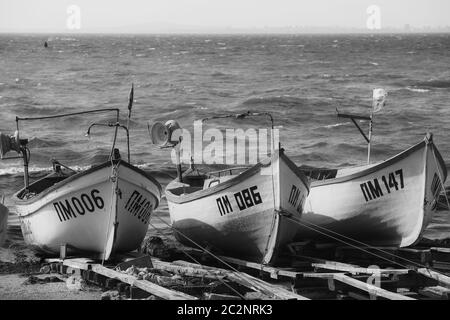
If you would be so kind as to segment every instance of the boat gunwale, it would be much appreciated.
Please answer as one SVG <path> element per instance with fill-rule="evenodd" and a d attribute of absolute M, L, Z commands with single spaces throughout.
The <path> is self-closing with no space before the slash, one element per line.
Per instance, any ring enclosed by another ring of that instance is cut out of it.
<path fill-rule="evenodd" d="M 277 149 L 274 155 L 269 158 L 263 160 L 247 170 L 229 180 L 207 189 L 203 189 L 186 195 L 176 195 L 171 192 L 170 186 L 170 182 L 165 191 L 167 200 L 177 204 L 181 204 L 198 200 L 214 194 L 237 184 L 253 176 L 259 172 L 262 167 L 267 167 L 277 159 L 283 159 L 286 164 L 301 180 L 309 193 L 310 187 L 309 180 L 305 174 L 284 154 L 284 150 L 279 150 Z"/>
<path fill-rule="evenodd" d="M 14 205 L 29 205 L 34 203 L 40 200 L 47 195 L 52 192 L 70 182 L 99 170 L 110 166 L 114 163 L 119 163 L 120 165 L 124 165 L 131 170 L 143 176 L 153 183 L 158 189 L 160 199 L 162 192 L 162 188 L 159 182 L 154 178 L 147 174 L 142 170 L 134 166 L 123 160 L 107 161 L 98 165 L 95 165 L 88 169 L 77 173 L 72 175 L 61 181 L 56 183 L 35 196 L 29 199 L 24 200 L 18 197 L 19 194 L 25 190 L 25 188 L 20 189 L 20 190 L 13 194 L 11 198 Z M 48 175 L 34 182 L 37 183 L 42 180 L 48 178 Z M 158 203 L 158 207 L 160 200 L 155 196 Z"/>
<path fill-rule="evenodd" d="M 447 171 L 445 163 L 440 153 L 432 140 L 428 141 L 424 140 L 413 146 L 388 159 L 361 171 L 348 175 L 336 178 L 329 179 L 323 180 L 312 180 L 311 185 L 312 188 L 322 186 L 340 183 L 351 181 L 370 174 L 383 169 L 395 163 L 404 159 L 414 152 L 428 145 L 432 145 L 432 152 L 434 152 L 438 161 L 443 171 L 444 177 L 444 183 L 447 177 Z"/>

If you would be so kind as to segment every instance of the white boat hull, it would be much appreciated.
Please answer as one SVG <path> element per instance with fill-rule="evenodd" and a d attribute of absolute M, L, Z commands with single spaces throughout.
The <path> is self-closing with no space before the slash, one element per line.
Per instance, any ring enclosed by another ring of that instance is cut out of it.
<path fill-rule="evenodd" d="M 112 169 L 111 162 L 102 165 L 74 175 L 52 186 L 42 194 L 29 200 L 20 199 L 21 190 L 13 196 L 25 241 L 45 252 L 53 254 L 59 253 L 60 247 L 65 244 L 68 252 L 87 252 L 97 254 L 107 260 L 114 252 L 125 252 L 134 250 L 139 247 L 147 232 L 149 219 L 154 209 L 158 206 L 161 195 L 160 184 L 138 169 L 124 162 L 120 162 L 116 169 Z"/>
<path fill-rule="evenodd" d="M 338 236 L 341 240 L 348 241 L 343 236 L 373 245 L 384 245 L 404 247 L 412 245 L 419 241 L 424 230 L 432 218 L 437 206 L 437 201 L 447 174 L 445 166 L 439 153 L 431 140 L 426 138 L 423 142 L 382 163 L 360 168 L 348 174 L 342 174 L 338 171 L 336 178 L 312 182 L 310 192 L 305 205 L 305 212 L 302 217 L 303 226 L 297 233 L 297 239 L 318 239 L 329 242 L 335 242 L 334 237 Z"/>
<path fill-rule="evenodd" d="M 301 217 L 304 202 L 308 193 L 309 183 L 292 162 L 281 152 L 277 152 L 275 156 L 230 179 L 215 186 L 192 193 L 183 194 L 183 187 L 173 188 L 180 183 L 173 182 L 167 187 L 166 192 L 172 225 L 176 230 L 175 234 L 180 242 L 190 246 L 197 247 L 192 241 L 205 248 L 213 249 L 217 252 L 227 255 L 269 264 L 274 262 L 279 252 L 285 244 L 291 242 L 297 228 L 285 219 L 285 215 Z"/>

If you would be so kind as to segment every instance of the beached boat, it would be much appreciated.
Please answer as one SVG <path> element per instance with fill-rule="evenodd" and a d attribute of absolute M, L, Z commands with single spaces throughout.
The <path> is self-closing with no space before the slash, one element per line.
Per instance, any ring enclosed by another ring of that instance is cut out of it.
<path fill-rule="evenodd" d="M 54 254 L 59 253 L 61 245 L 66 245 L 68 253 L 81 252 L 96 253 L 106 260 L 114 253 L 131 251 L 137 249 L 144 238 L 148 228 L 149 219 L 154 209 L 158 206 L 161 196 L 161 188 L 158 182 L 141 170 L 122 159 L 115 159 L 78 173 L 65 173 L 57 171 L 33 183 L 13 195 L 12 200 L 16 208 L 25 242 L 47 253 Z"/>
<path fill-rule="evenodd" d="M 273 264 L 284 246 L 292 241 L 297 227 L 285 217 L 301 218 L 304 202 L 309 191 L 309 181 L 289 158 L 284 154 L 283 150 L 274 150 L 271 156 L 250 168 L 230 168 L 215 172 L 202 172 L 195 168 L 191 168 L 182 175 L 180 171 L 177 179 L 170 183 L 165 190 L 172 226 L 176 230 L 175 235 L 179 241 L 189 246 L 199 245 L 229 256 L 237 257 L 266 264 Z"/>
<path fill-rule="evenodd" d="M 64 253 L 89 253 L 105 260 L 109 259 L 113 253 L 131 251 L 137 249 L 144 238 L 148 228 L 149 219 L 153 211 L 159 204 L 161 196 L 161 186 L 156 180 L 138 168 L 130 164 L 130 160 L 128 127 L 119 123 L 119 109 L 100 109 L 83 112 L 34 118 L 17 118 L 17 129 L 19 121 L 27 121 L 59 118 L 77 115 L 116 111 L 117 118 L 115 123 L 92 123 L 88 130 L 88 135 L 93 126 L 114 127 L 114 141 L 108 161 L 85 170 L 77 172 L 57 161 L 53 162 L 54 172 L 33 183 L 29 182 L 28 172 L 29 150 L 27 146 L 27 139 L 20 139 L 17 130 L 15 136 L 0 135 L 2 156 L 12 150 L 17 151 L 24 162 L 24 188 L 13 194 L 12 201 L 16 208 L 25 242 L 46 253 L 53 254 Z M 128 161 L 121 158 L 119 151 L 115 147 L 118 128 L 125 129 L 127 135 Z"/>
<path fill-rule="evenodd" d="M 432 135 L 427 135 L 423 141 L 393 157 L 383 162 L 357 167 L 338 170 L 303 168 L 303 172 L 313 179 L 310 192 L 306 200 L 304 212 L 301 219 L 303 226 L 299 226 L 299 230 L 296 239 L 315 239 L 329 242 L 334 241 L 336 237 L 342 240 L 347 241 L 343 236 L 370 244 L 396 246 L 404 247 L 413 245 L 419 241 L 424 230 L 431 220 L 437 208 L 440 194 L 447 176 L 446 166 L 432 139 Z"/>

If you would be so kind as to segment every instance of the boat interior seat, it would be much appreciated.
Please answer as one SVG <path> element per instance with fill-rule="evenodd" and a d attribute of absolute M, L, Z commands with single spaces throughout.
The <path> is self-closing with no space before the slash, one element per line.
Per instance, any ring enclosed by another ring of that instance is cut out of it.
<path fill-rule="evenodd" d="M 23 190 L 21 194 L 18 195 L 19 198 L 24 199 L 28 199 L 33 197 L 39 194 L 45 190 L 65 179 L 69 176 L 68 175 L 56 174 L 52 174 L 50 175 L 45 177 L 29 185 L 29 187 L 27 190 Z"/>
<path fill-rule="evenodd" d="M 184 176 L 183 179 L 183 183 L 193 187 L 198 187 L 202 189 L 204 184 L 204 181 L 209 177 L 206 175 L 201 174 L 203 175 L 192 175 Z"/>
<path fill-rule="evenodd" d="M 169 189 L 170 192 L 175 195 L 178 196 L 186 194 L 190 194 L 201 190 L 204 188 L 200 187 L 193 187 L 186 184 L 182 185 L 184 186 L 181 186 Z"/>
<path fill-rule="evenodd" d="M 237 175 L 227 175 L 229 176 L 217 177 L 213 177 L 205 180 L 204 182 L 203 189 L 207 189 L 231 179 L 235 177 Z"/>
<path fill-rule="evenodd" d="M 321 180 L 332 179 L 336 178 L 337 173 L 338 171 L 337 169 L 317 168 L 305 166 L 298 167 L 305 175 L 314 180 Z"/>

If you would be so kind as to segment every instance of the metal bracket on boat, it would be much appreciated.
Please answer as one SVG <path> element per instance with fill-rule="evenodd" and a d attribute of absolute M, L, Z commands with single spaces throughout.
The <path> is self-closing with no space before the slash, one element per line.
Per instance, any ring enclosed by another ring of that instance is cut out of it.
<path fill-rule="evenodd" d="M 66 169 L 75 173 L 77 173 L 77 171 L 73 169 L 68 166 L 63 164 L 57 160 L 55 159 L 51 159 L 52 164 L 54 172 L 60 172 L 62 167 Z"/>
<path fill-rule="evenodd" d="M 92 123 L 88 128 L 87 133 L 86 131 L 86 136 L 90 137 L 90 132 L 91 128 L 95 126 L 110 127 L 115 127 L 116 129 L 121 128 L 125 130 L 126 131 L 127 141 L 127 149 L 128 161 L 130 164 L 130 149 L 129 134 L 129 130 L 127 126 L 123 125 L 118 122 L 114 123 Z M 117 131 L 114 136 L 114 139 L 111 154 L 111 158 L 114 156 L 116 139 L 117 137 Z"/>
<path fill-rule="evenodd" d="M 340 113 L 337 107 L 336 109 L 337 117 L 342 118 L 351 119 L 351 120 L 356 127 L 367 143 L 368 147 L 368 152 L 367 161 L 369 165 L 370 163 L 370 155 L 371 141 L 373 125 L 373 115 L 367 116 L 358 115 L 352 114 L 348 114 Z M 369 131 L 368 138 L 366 135 L 359 125 L 356 121 L 357 120 L 370 121 L 369 127 Z"/>
<path fill-rule="evenodd" d="M 426 144 L 429 144 L 433 142 L 433 133 L 429 132 L 428 131 L 425 137 L 425 140 Z"/>
<path fill-rule="evenodd" d="M 371 145 L 371 141 L 373 128 L 373 119 L 374 113 L 379 112 L 386 105 L 386 101 L 387 93 L 384 89 L 374 89 L 373 94 L 372 109 L 369 116 L 360 115 L 352 114 L 346 114 L 338 112 L 340 111 L 336 107 L 337 116 L 340 118 L 346 118 L 351 120 L 357 128 L 366 141 L 368 146 L 367 164 L 370 164 Z M 357 120 L 369 121 L 369 127 L 368 138 L 356 121 Z"/>

